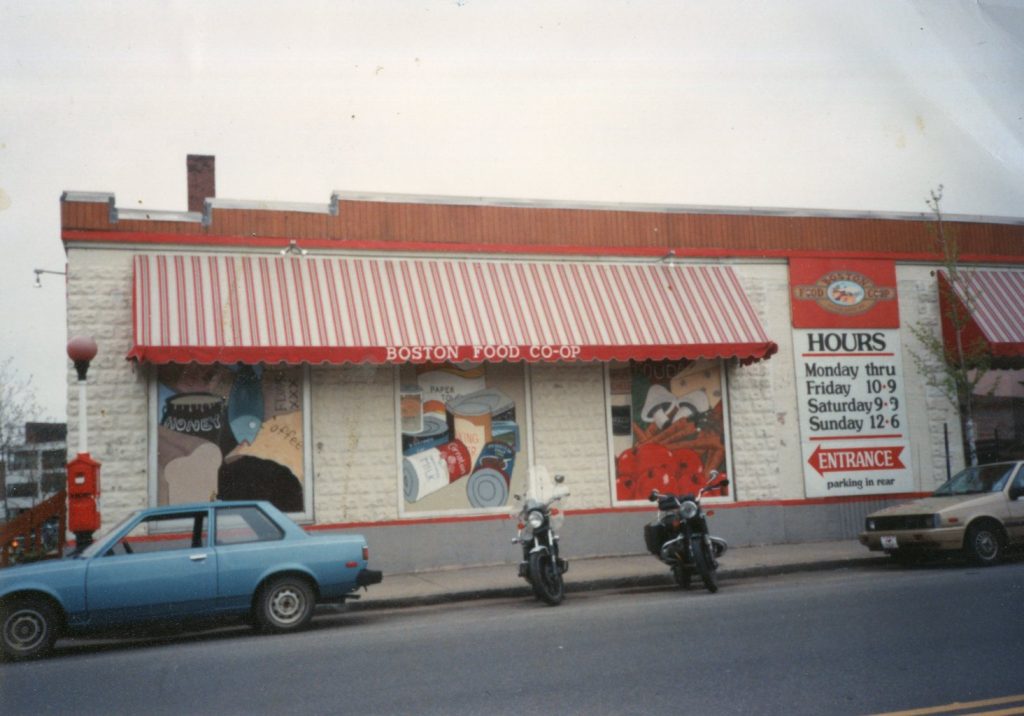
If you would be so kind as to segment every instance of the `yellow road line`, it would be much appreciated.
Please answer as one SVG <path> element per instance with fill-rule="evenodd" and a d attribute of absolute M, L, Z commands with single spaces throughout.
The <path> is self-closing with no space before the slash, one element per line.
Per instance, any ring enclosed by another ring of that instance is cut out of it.
<path fill-rule="evenodd" d="M 969 702 L 955 702 L 947 705 L 878 714 L 874 716 L 922 716 L 960 711 L 967 709 L 995 706 L 1017 702 L 1024 702 L 1024 694 Z M 974 712 L 988 716 L 1014 716 L 1018 714 L 1024 714 L 1024 704 L 1022 706 L 1004 710 L 987 712 Z"/>

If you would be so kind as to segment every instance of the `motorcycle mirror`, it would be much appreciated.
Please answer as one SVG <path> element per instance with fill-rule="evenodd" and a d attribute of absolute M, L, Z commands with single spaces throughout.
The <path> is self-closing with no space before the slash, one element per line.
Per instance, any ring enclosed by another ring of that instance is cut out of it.
<path fill-rule="evenodd" d="M 654 489 L 650 494 L 648 499 L 652 502 L 656 502 L 658 499 L 658 492 Z"/>

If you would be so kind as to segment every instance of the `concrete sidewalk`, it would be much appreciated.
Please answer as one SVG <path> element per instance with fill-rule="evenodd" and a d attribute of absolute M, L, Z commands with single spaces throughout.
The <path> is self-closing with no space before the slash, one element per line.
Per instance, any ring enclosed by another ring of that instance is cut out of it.
<path fill-rule="evenodd" d="M 460 568 L 400 574 L 385 573 L 383 582 L 361 593 L 360 600 L 348 602 L 348 608 L 354 610 L 397 608 L 476 599 L 527 596 L 531 594 L 529 585 L 517 576 L 515 564 Z M 855 539 L 840 541 L 730 548 L 720 560 L 718 576 L 722 581 L 755 576 L 833 569 L 886 562 L 887 558 L 878 553 L 872 553 Z M 672 585 L 670 569 L 648 554 L 611 557 L 570 559 L 570 569 L 565 575 L 566 592 Z"/>

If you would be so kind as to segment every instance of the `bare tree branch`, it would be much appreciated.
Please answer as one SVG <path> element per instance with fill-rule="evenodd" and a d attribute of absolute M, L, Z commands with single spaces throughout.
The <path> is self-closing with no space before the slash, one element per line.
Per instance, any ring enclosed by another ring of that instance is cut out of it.
<path fill-rule="evenodd" d="M 9 357 L 0 362 L 0 450 L 5 456 L 10 447 L 23 443 L 25 423 L 38 417 L 42 412 L 38 404 L 35 390 L 31 377 L 24 378 L 18 374 L 13 365 L 13 358 Z"/>

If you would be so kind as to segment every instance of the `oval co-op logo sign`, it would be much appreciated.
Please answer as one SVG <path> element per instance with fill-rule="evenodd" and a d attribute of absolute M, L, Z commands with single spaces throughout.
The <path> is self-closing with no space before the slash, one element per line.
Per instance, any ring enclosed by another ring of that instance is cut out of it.
<path fill-rule="evenodd" d="M 815 302 L 819 307 L 828 312 L 845 315 L 854 315 L 863 313 L 869 310 L 880 300 L 890 300 L 895 298 L 897 292 L 892 288 L 877 286 L 869 277 L 854 271 L 837 270 L 824 274 L 812 285 L 798 285 L 793 287 L 793 294 L 795 299 Z"/>

